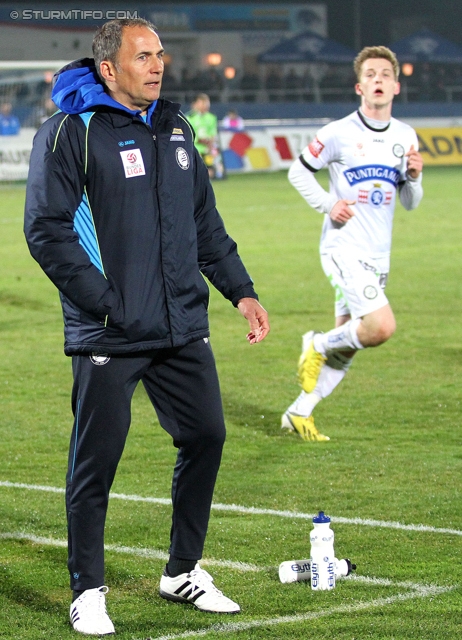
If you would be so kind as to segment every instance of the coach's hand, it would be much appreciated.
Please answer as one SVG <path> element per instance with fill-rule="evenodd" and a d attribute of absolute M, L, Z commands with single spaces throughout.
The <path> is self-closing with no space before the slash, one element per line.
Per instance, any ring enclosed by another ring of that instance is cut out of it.
<path fill-rule="evenodd" d="M 270 330 L 270 327 L 268 317 L 268 313 L 256 299 L 247 297 L 241 299 L 238 303 L 237 307 L 241 314 L 248 320 L 249 324 L 250 330 L 246 337 L 250 344 L 254 344 L 260 342 L 266 337 Z"/>
<path fill-rule="evenodd" d="M 329 216 L 333 221 L 337 223 L 344 224 L 351 218 L 355 215 L 353 210 L 349 206 L 356 204 L 356 201 L 350 200 L 339 200 L 334 206 L 330 212 Z"/>
<path fill-rule="evenodd" d="M 407 174 L 413 179 L 417 179 L 421 172 L 423 168 L 423 159 L 421 155 L 414 147 L 412 144 L 409 152 L 404 155 L 407 157 Z"/>

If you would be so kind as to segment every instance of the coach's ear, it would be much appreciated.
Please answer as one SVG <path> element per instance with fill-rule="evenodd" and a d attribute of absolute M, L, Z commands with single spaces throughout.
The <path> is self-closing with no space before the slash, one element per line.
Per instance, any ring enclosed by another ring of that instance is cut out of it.
<path fill-rule="evenodd" d="M 116 73 L 117 71 L 114 64 L 108 60 L 103 60 L 100 64 L 100 74 L 104 79 L 105 83 L 109 85 L 112 83 L 116 82 Z"/>

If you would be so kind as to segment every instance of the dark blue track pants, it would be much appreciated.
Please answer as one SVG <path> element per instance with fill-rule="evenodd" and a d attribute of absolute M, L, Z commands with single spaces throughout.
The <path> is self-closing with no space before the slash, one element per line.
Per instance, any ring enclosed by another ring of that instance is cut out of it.
<path fill-rule="evenodd" d="M 170 553 L 178 558 L 197 560 L 201 558 L 208 524 L 213 493 L 225 438 L 225 429 L 219 384 L 213 354 L 208 340 L 199 340 L 180 348 L 164 349 L 132 354 L 112 356 L 107 360 L 86 355 L 73 356 L 74 385 L 72 399 L 74 423 L 70 447 L 66 494 L 68 526 L 68 563 L 73 591 L 94 588 L 104 585 L 104 530 L 110 489 L 123 451 L 131 420 L 131 400 L 137 383 L 141 380 L 155 409 L 161 425 L 172 437 L 178 452 L 172 483 L 172 498 L 173 508 L 170 547 Z"/>

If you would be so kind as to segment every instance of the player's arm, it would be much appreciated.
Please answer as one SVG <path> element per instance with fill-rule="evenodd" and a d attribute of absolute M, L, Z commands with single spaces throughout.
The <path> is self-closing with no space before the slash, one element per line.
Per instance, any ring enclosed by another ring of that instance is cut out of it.
<path fill-rule="evenodd" d="M 399 185 L 399 194 L 400 202 L 406 210 L 411 210 L 417 207 L 423 196 L 422 180 L 423 160 L 421 155 L 414 145 L 412 144 L 409 151 L 405 155 L 407 161 L 406 180 Z"/>
<path fill-rule="evenodd" d="M 311 207 L 321 213 L 328 214 L 333 221 L 339 223 L 345 223 L 355 214 L 349 205 L 355 204 L 355 201 L 337 200 L 336 196 L 325 191 L 316 179 L 314 173 L 316 171 L 305 159 L 302 154 L 291 166 L 288 174 L 288 178 L 290 182 L 297 190 Z"/>

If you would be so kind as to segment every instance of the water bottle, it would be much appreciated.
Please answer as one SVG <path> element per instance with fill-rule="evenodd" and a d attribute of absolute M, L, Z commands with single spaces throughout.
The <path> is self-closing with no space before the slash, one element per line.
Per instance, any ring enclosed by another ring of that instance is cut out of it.
<path fill-rule="evenodd" d="M 279 566 L 279 576 L 281 583 L 292 583 L 302 581 L 307 581 L 311 580 L 311 563 L 310 559 L 305 559 L 301 560 L 292 560 L 282 562 Z M 353 564 L 348 558 L 342 559 L 334 558 L 334 572 L 336 578 L 347 576 L 353 571 L 356 570 L 356 564 Z"/>
<path fill-rule="evenodd" d="M 311 575 L 310 572 L 310 562 L 309 558 L 304 560 L 283 561 L 279 566 L 279 578 L 282 583 L 289 583 L 310 580 Z"/>
<path fill-rule="evenodd" d="M 335 586 L 335 558 L 333 545 L 334 541 L 334 533 L 330 528 L 330 518 L 320 511 L 318 515 L 313 518 L 313 529 L 310 534 L 311 549 L 310 558 L 311 588 L 314 590 L 332 590 Z"/>

